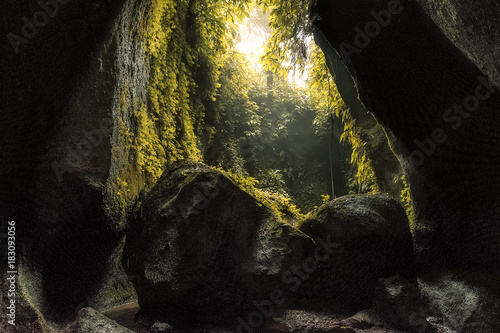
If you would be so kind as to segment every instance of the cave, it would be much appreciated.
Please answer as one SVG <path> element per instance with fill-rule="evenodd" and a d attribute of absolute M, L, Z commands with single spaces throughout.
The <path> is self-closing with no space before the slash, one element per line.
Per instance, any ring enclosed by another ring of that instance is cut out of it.
<path fill-rule="evenodd" d="M 500 135 L 496 129 L 500 122 L 500 4 L 493 0 L 467 2 L 463 0 L 342 0 L 280 1 L 69 0 L 5 1 L 0 6 L 2 40 L 0 62 L 0 160 L 2 284 L 0 332 L 438 332 L 491 333 L 500 331 Z M 245 42 L 238 22 L 246 22 L 266 40 L 258 65 L 234 45 Z"/>

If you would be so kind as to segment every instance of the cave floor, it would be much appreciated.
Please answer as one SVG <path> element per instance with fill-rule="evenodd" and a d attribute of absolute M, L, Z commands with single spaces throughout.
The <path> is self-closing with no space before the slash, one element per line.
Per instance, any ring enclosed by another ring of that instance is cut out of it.
<path fill-rule="evenodd" d="M 405 332 L 386 328 L 379 326 L 365 327 L 361 324 L 349 326 L 342 326 L 339 322 L 349 317 L 353 314 L 329 313 L 322 311 L 295 309 L 283 310 L 274 320 L 269 321 L 260 328 L 253 332 L 272 333 L 343 333 L 403 333 Z M 114 320 L 119 324 L 137 333 L 162 332 L 189 333 L 232 333 L 236 330 L 220 327 L 209 326 L 202 328 L 196 328 L 180 330 L 150 330 L 147 324 L 134 320 L 139 309 L 138 303 L 130 303 L 108 310 L 103 314 L 107 317 Z"/>

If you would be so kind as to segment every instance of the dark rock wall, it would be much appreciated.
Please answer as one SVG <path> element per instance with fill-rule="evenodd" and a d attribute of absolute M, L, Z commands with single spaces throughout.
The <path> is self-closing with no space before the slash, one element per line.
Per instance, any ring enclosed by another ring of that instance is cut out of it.
<path fill-rule="evenodd" d="M 418 220 L 415 236 L 417 253 L 422 268 L 438 268 L 442 265 L 498 272 L 500 265 L 498 237 L 500 226 L 498 205 L 500 200 L 499 186 L 500 140 L 496 130 L 500 121 L 500 92 L 488 84 L 484 73 L 451 42 L 418 4 L 412 1 L 318 1 L 315 7 L 317 16 L 315 22 L 322 35 L 335 50 L 349 70 L 361 100 L 384 127 L 410 181 Z M 364 29 L 368 23 L 375 20 L 373 12 L 387 11 L 390 5 L 393 11 L 390 23 L 378 30 L 373 28 L 369 42 L 358 40 L 356 28 Z M 475 105 L 473 97 L 479 93 L 485 97 Z M 332 59 L 333 50 L 324 49 Z M 346 47 L 346 43 L 356 48 L 355 52 Z"/>
<path fill-rule="evenodd" d="M 454 0 L 441 1 L 433 0 L 419 0 L 419 2 L 432 19 L 449 39 L 479 68 L 498 86 L 500 86 L 500 64 L 498 60 L 500 56 L 500 16 L 497 15 L 500 11 L 500 2 L 493 0 L 480 1 Z"/>
<path fill-rule="evenodd" d="M 41 12 L 40 6 L 34 2 L 18 2 L 6 1 L 1 4 L 2 22 L 1 68 L 2 72 L 1 89 L 2 127 L 6 129 L 1 133 L 2 151 L 2 180 L 18 185 L 11 189 L 8 197 L 14 198 L 16 193 L 24 194 L 25 186 L 31 187 L 34 176 L 33 168 L 41 163 L 41 154 L 49 143 L 65 128 L 71 133 L 71 127 L 79 123 L 70 115 L 78 110 L 70 110 L 73 103 L 80 104 L 75 107 L 90 114 L 106 115 L 107 111 L 102 105 L 110 100 L 109 73 L 101 72 L 94 85 L 82 89 L 82 83 L 91 66 L 96 64 L 100 46 L 108 39 L 112 21 L 118 6 L 107 1 L 79 2 L 74 1 L 60 6 L 58 12 L 52 17 L 48 18 L 48 23 L 44 26 L 37 28 L 38 33 L 21 44 L 17 54 L 7 37 L 11 32 L 24 38 L 22 17 L 32 21 L 35 13 Z M 90 127 L 95 119 L 81 114 L 79 120 L 85 121 Z M 105 179 L 106 171 L 101 173 L 101 179 Z M 111 62 L 115 58 L 111 50 Z M 58 153 L 55 149 L 51 149 L 54 155 Z M 104 64 L 110 59 L 101 59 Z M 82 93 L 79 97 L 78 90 Z"/>
<path fill-rule="evenodd" d="M 106 209 L 109 196 L 107 185 L 124 152 L 115 153 L 114 148 L 119 145 L 121 138 L 117 124 L 126 121 L 130 109 L 143 102 L 147 72 L 144 65 L 143 45 L 138 37 L 146 2 L 122 1 L 43 1 L 45 9 L 35 2 L 6 1 L 0 4 L 1 21 L 0 92 L 0 141 L 2 145 L 0 152 L 0 216 L 2 221 L 15 220 L 17 228 L 17 255 L 24 268 L 20 278 L 34 305 L 50 320 L 57 322 L 75 314 L 80 307 L 89 305 L 98 309 L 116 305 L 135 298 L 135 293 L 121 266 L 124 221 L 122 216 L 109 214 Z M 125 94 L 128 104 L 124 107 Z"/>
<path fill-rule="evenodd" d="M 315 41 L 322 49 L 325 54 L 329 54 L 326 58 L 327 65 L 333 76 L 343 100 L 349 109 L 349 112 L 355 122 L 356 127 L 360 130 L 362 140 L 368 145 L 366 150 L 368 156 L 371 160 L 377 183 L 382 193 L 389 193 L 394 199 L 399 199 L 403 188 L 402 183 L 397 181 L 403 174 L 402 168 L 397 158 L 391 149 L 385 132 L 383 128 L 358 98 L 358 93 L 348 68 L 343 63 L 332 47 L 322 34 L 315 34 Z"/>

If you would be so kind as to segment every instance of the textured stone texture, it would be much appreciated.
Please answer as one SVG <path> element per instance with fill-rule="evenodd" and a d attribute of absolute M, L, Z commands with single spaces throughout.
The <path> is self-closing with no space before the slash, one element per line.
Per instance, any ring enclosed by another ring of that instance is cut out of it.
<path fill-rule="evenodd" d="M 0 304 L 2 311 L 0 318 L 0 331 L 7 333 L 46 333 L 50 332 L 50 328 L 44 317 L 40 310 L 41 306 L 35 302 L 41 298 L 36 293 L 42 292 L 37 283 L 37 276 L 31 276 L 30 271 L 23 264 L 17 267 L 17 273 L 12 280 L 12 274 L 7 274 L 6 270 L 2 269 L 0 276 L 2 282 Z M 10 284 L 15 281 L 15 297 L 8 297 L 10 292 Z M 10 306 L 10 300 L 15 300 L 14 316 L 11 316 L 11 310 L 6 308 Z M 8 322 L 14 318 L 15 326 Z M 0 249 L 3 250 L 1 245 Z"/>
<path fill-rule="evenodd" d="M 304 254 L 304 247 L 313 242 L 299 231 L 280 221 L 273 211 L 242 190 L 221 173 L 199 163 L 191 162 L 180 162 L 162 176 L 154 188 L 141 198 L 125 248 L 127 273 L 132 276 L 141 309 L 152 315 L 183 323 L 191 321 L 213 321 L 236 318 L 235 314 L 252 307 L 252 300 L 267 299 L 273 289 L 281 287 L 283 271 L 301 260 Z"/>
<path fill-rule="evenodd" d="M 500 88 L 500 65 L 498 61 L 500 57 L 500 17 L 498 14 L 500 11 L 500 2 L 493 0 L 475 0 L 471 1 L 465 0 L 419 0 L 420 3 L 432 19 L 449 39 L 479 68 Z"/>
<path fill-rule="evenodd" d="M 421 268 L 448 266 L 455 267 L 471 266 L 496 274 L 500 272 L 500 246 L 498 239 L 500 228 L 500 170 L 500 136 L 497 130 L 500 120 L 500 91 L 481 79 L 485 74 L 448 39 L 416 1 L 401 1 L 396 14 L 391 15 L 391 22 L 359 50 L 349 55 L 343 53 L 343 42 L 355 46 L 357 25 L 363 30 L 368 22 L 375 21 L 373 13 L 387 10 L 389 1 L 318 1 L 314 9 L 317 13 L 315 23 L 319 30 L 316 37 L 323 42 L 324 50 L 332 61 L 340 61 L 350 74 L 351 80 L 344 79 L 336 83 L 358 90 L 360 99 L 384 127 L 391 141 L 391 146 L 398 157 L 409 179 L 417 216 L 415 235 L 417 258 Z M 460 107 L 465 111 L 465 105 L 478 91 L 486 97 L 475 111 L 461 113 L 448 110 Z M 492 11 L 487 17 L 496 15 Z"/>
<path fill-rule="evenodd" d="M 114 321 L 106 317 L 95 310 L 91 308 L 87 307 L 81 309 L 78 314 L 78 316 L 74 323 L 69 326 L 60 332 L 63 333 L 99 333 L 103 332 L 110 333 L 132 333 L 133 331 L 121 326 Z"/>
<path fill-rule="evenodd" d="M 330 239 L 329 243 L 336 244 L 327 250 L 331 252 L 326 260 L 319 259 L 319 268 L 306 280 L 300 291 L 305 298 L 325 298 L 336 299 L 359 310 L 369 307 L 372 303 L 375 284 L 379 278 L 399 274 L 410 277 L 414 274 L 414 268 L 412 240 L 407 217 L 399 203 L 392 199 L 387 195 L 351 195 L 336 199 L 312 212 L 300 228 L 305 233 L 312 237 L 320 246 Z M 314 250 L 308 254 L 313 257 L 323 256 L 327 253 Z"/>
<path fill-rule="evenodd" d="M 497 332 L 500 325 L 500 318 L 498 315 L 500 312 L 500 278 L 489 276 L 473 272 L 466 274 L 462 272 L 447 272 L 430 274 L 418 280 L 418 284 L 422 295 L 429 309 L 429 313 L 440 318 L 443 324 L 458 332 L 465 333 L 481 332 L 488 333 Z"/>
<path fill-rule="evenodd" d="M 375 295 L 372 310 L 383 322 L 385 327 L 390 327 L 402 330 L 406 332 L 433 332 L 437 329 L 430 324 L 425 317 L 428 311 L 422 299 L 417 285 L 413 284 L 399 276 L 380 279 L 375 289 Z"/>
<path fill-rule="evenodd" d="M 7 38 L 1 38 L 0 112 L 1 116 L 0 148 L 0 216 L 2 221 L 16 220 L 18 236 L 17 249 L 18 259 L 26 263 L 26 277 L 22 282 L 32 301 L 49 322 L 58 322 L 72 318 L 81 306 L 90 305 L 96 308 L 104 308 L 134 299 L 134 291 L 124 272 L 120 261 L 123 244 L 123 222 L 111 220 L 102 207 L 107 195 L 103 190 L 113 165 L 111 148 L 117 101 L 115 87 L 120 84 L 117 73 L 128 72 L 123 64 L 131 61 L 119 54 L 134 54 L 129 46 L 124 52 L 122 44 L 138 25 L 141 5 L 134 7 L 131 1 L 123 8 L 125 1 L 95 0 L 86 2 L 70 1 L 61 5 L 45 26 L 39 27 L 37 33 L 15 51 Z M 34 13 L 42 10 L 37 2 L 23 1 L 5 1 L 0 4 L 1 35 L 5 37 L 12 32 L 22 36 L 23 16 L 32 21 Z"/>

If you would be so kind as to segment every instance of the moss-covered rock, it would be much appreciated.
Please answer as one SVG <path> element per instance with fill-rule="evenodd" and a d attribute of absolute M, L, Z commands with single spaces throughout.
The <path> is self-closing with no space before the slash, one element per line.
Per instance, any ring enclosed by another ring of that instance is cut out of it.
<path fill-rule="evenodd" d="M 154 188 L 142 198 L 132 222 L 133 226 L 126 244 L 126 269 L 137 291 L 140 305 L 143 312 L 172 321 L 201 320 L 214 320 L 232 316 L 253 304 L 251 300 L 269 296 L 270 291 L 280 286 L 283 270 L 302 258 L 305 244 L 312 243 L 310 239 L 291 226 L 283 222 L 273 210 L 244 191 L 221 172 L 196 162 L 180 162 L 162 176 Z"/>

